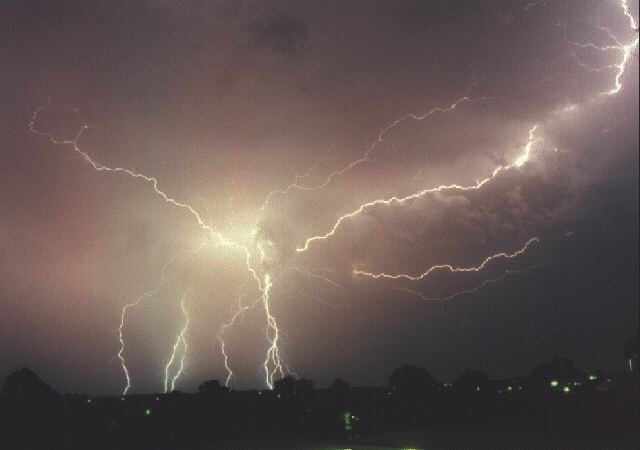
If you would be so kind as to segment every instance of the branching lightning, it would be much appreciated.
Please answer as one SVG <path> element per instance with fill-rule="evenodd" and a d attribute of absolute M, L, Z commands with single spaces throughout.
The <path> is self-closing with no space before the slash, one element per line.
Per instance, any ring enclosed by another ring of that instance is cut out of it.
<path fill-rule="evenodd" d="M 184 319 L 183 327 L 176 339 L 173 348 L 172 354 L 168 362 L 165 367 L 164 389 L 163 393 L 174 392 L 176 381 L 178 380 L 184 369 L 184 363 L 188 348 L 187 341 L 185 335 L 189 326 L 189 316 L 185 305 L 186 293 L 180 301 L 181 309 Z M 178 352 L 181 353 L 180 363 L 177 371 L 171 377 L 169 373 Z"/>
<path fill-rule="evenodd" d="M 267 206 L 271 197 L 277 194 L 286 195 L 290 190 L 295 189 L 303 191 L 310 191 L 322 189 L 328 186 L 335 178 L 343 175 L 357 166 L 364 163 L 372 161 L 371 155 L 378 146 L 384 143 L 384 135 L 388 132 L 407 120 L 422 121 L 438 113 L 445 113 L 454 111 L 459 105 L 464 103 L 490 100 L 493 97 L 481 97 L 472 99 L 468 94 L 455 101 L 448 107 L 436 107 L 422 114 L 409 113 L 399 118 L 384 128 L 378 133 L 377 137 L 360 157 L 350 162 L 341 168 L 330 173 L 322 183 L 312 186 L 306 186 L 298 184 L 300 180 L 309 177 L 312 172 L 316 169 L 321 160 L 317 160 L 315 165 L 309 171 L 302 175 L 296 175 L 294 182 L 283 189 L 275 190 L 269 192 L 262 207 L 263 211 Z"/>
<path fill-rule="evenodd" d="M 29 128 L 31 132 L 39 136 L 45 136 L 53 145 L 69 146 L 98 172 L 116 172 L 123 173 L 133 178 L 141 179 L 151 184 L 155 193 L 168 203 L 186 210 L 194 217 L 203 230 L 207 231 L 214 242 L 219 246 L 243 251 L 245 255 L 247 268 L 258 284 L 267 317 L 267 338 L 269 346 L 265 363 L 266 379 L 266 385 L 271 388 L 273 384 L 273 379 L 276 371 L 284 375 L 284 370 L 278 346 L 279 338 L 279 330 L 276 321 L 269 308 L 269 289 L 272 284 L 268 272 L 262 280 L 255 269 L 251 264 L 252 251 L 245 245 L 239 244 L 227 238 L 204 222 L 200 214 L 190 205 L 174 199 L 159 188 L 157 178 L 120 167 L 108 167 L 97 162 L 81 149 L 78 142 L 89 126 L 84 124 L 73 139 L 56 139 L 52 132 L 38 130 L 35 124 L 40 113 L 52 102 L 49 98 L 49 101 L 35 110 L 29 123 Z M 126 305 L 123 309 L 119 331 L 119 337 L 121 348 L 117 355 L 121 362 L 127 381 L 123 394 L 127 393 L 131 385 L 130 375 L 123 356 L 124 346 L 122 331 L 124 324 L 124 317 L 128 308 L 138 305 L 143 299 L 153 295 L 155 290 L 151 293 L 143 294 L 136 302 Z M 186 341 L 181 333 L 174 347 L 173 356 L 166 368 L 164 389 L 167 390 L 169 385 L 169 377 L 168 372 L 178 347 L 183 346 L 183 359 L 186 351 Z M 181 367 L 171 380 L 172 388 L 182 371 L 182 362 Z M 260 253 L 260 264 L 265 260 L 265 253 L 258 243 L 258 249 Z M 274 363 L 274 369 L 268 369 L 268 362 Z"/>
<path fill-rule="evenodd" d="M 610 96 L 618 93 L 623 87 L 621 80 L 634 48 L 638 47 L 639 41 L 638 35 L 628 44 L 623 44 L 608 27 L 598 26 L 596 28 L 605 32 L 608 36 L 615 44 L 604 45 L 600 45 L 590 42 L 583 43 L 572 40 L 567 37 L 567 31 L 566 24 L 558 23 L 563 29 L 564 40 L 569 44 L 577 48 L 585 49 L 589 49 L 601 52 L 616 51 L 621 52 L 621 57 L 618 63 L 595 67 L 585 63 L 573 52 L 572 56 L 578 65 L 586 70 L 598 72 L 605 70 L 615 70 L 616 73 L 613 87 L 598 94 L 597 98 L 605 95 Z M 631 30 L 637 33 L 638 29 L 638 25 L 636 20 L 630 12 L 627 0 L 621 0 L 621 6 L 626 17 L 628 18 Z"/>
<path fill-rule="evenodd" d="M 68 139 L 56 139 L 53 133 L 39 130 L 34 126 L 40 113 L 52 102 L 50 98 L 47 103 L 36 109 L 29 124 L 29 128 L 31 132 L 37 135 L 46 137 L 53 145 L 69 146 L 98 172 L 106 171 L 110 172 L 123 173 L 135 179 L 141 179 L 148 183 L 150 183 L 155 193 L 168 203 L 186 210 L 195 218 L 202 229 L 208 232 L 215 241 L 221 246 L 240 250 L 247 251 L 247 248 L 228 239 L 205 223 L 198 212 L 191 206 L 174 199 L 158 188 L 158 180 L 154 177 L 150 176 L 120 167 L 109 167 L 96 162 L 84 151 L 80 148 L 78 142 L 89 126 L 84 124 L 72 140 Z"/>
<path fill-rule="evenodd" d="M 270 201 L 271 197 L 278 194 L 282 195 L 286 195 L 290 191 L 294 189 L 301 190 L 311 190 L 321 188 L 317 186 L 311 187 L 307 187 L 303 185 L 299 184 L 302 180 L 308 178 L 317 168 L 321 160 L 322 159 L 317 159 L 315 164 L 305 173 L 301 175 L 295 175 L 294 182 L 286 186 L 285 188 L 271 191 L 267 194 L 265 201 L 261 209 L 264 210 L 266 209 Z"/>
<path fill-rule="evenodd" d="M 152 290 L 143 294 L 135 301 L 126 305 L 122 308 L 120 324 L 118 330 L 118 335 L 120 344 L 120 348 L 117 354 L 121 364 L 126 380 L 126 384 L 123 391 L 123 395 L 126 395 L 131 386 L 131 380 L 129 371 L 125 361 L 124 355 L 125 345 L 123 334 L 123 330 L 124 326 L 126 313 L 129 308 L 132 308 L 137 306 L 144 300 L 152 297 L 162 288 L 166 281 L 166 270 L 169 264 L 167 262 L 162 271 L 162 278 L 158 285 Z"/>
<path fill-rule="evenodd" d="M 267 323 L 266 336 L 269 343 L 270 344 L 263 365 L 265 373 L 265 384 L 269 389 L 273 389 L 274 385 L 274 378 L 277 372 L 283 377 L 285 373 L 278 343 L 280 338 L 280 331 L 274 318 L 270 311 L 269 294 L 272 284 L 270 275 L 266 274 L 264 278 L 264 284 L 262 288 L 263 295 L 262 299 L 267 319 Z"/>
<path fill-rule="evenodd" d="M 433 193 L 452 190 L 459 190 L 463 191 L 479 189 L 497 176 L 500 172 L 514 168 L 521 168 L 531 157 L 531 152 L 534 141 L 534 134 L 538 127 L 537 123 L 529 131 L 529 138 L 522 154 L 511 164 L 504 166 L 499 166 L 487 177 L 473 185 L 463 186 L 457 184 L 443 185 L 426 189 L 404 197 L 392 197 L 385 199 L 377 199 L 363 204 L 352 212 L 340 216 L 331 229 L 327 233 L 310 237 L 305 240 L 304 244 L 296 249 L 298 253 L 307 251 L 311 243 L 328 239 L 335 235 L 340 226 L 346 221 L 366 212 L 368 209 L 379 206 L 388 206 L 392 204 L 400 204 L 420 198 Z M 604 95 L 614 95 L 622 89 L 621 79 L 631 55 L 632 49 L 638 46 L 638 36 L 629 44 L 623 45 L 608 28 L 600 27 L 615 43 L 615 45 L 599 46 L 592 43 L 581 43 L 569 40 L 567 36 L 566 25 L 563 24 L 564 38 L 567 43 L 582 48 L 591 48 L 601 51 L 615 50 L 623 53 L 619 63 L 599 68 L 594 68 L 582 63 L 574 52 L 573 57 L 581 66 L 590 70 L 616 69 L 614 84 L 612 88 L 598 94 L 598 97 Z M 403 278 L 411 280 L 418 280 L 428 276 L 434 269 L 445 268 L 453 272 L 476 271 L 481 270 L 488 262 L 497 257 L 511 257 L 504 252 L 489 256 L 479 267 L 463 268 L 455 268 L 449 264 L 435 265 L 419 276 L 412 276 L 407 274 L 391 275 L 385 273 L 375 274 L 354 269 L 354 274 L 376 278 L 388 278 L 392 279 Z M 395 127 L 402 121 L 408 118 L 419 120 L 427 116 L 416 116 L 409 114 L 393 122 L 381 131 L 376 142 L 381 142 L 384 133 Z M 625 14 L 628 18 L 632 29 L 637 32 L 637 22 L 629 10 L 627 0 L 622 0 L 621 5 Z M 517 256 L 525 251 L 531 243 L 540 241 L 537 237 L 532 237 L 524 247 L 512 256 Z M 527 4 L 527 10 L 531 7 L 547 2 L 542 1 Z M 469 98 L 464 96 L 459 102 Z M 452 110 L 457 103 L 451 106 Z"/>
<path fill-rule="evenodd" d="M 477 266 L 465 267 L 454 267 L 449 264 L 442 264 L 432 266 L 424 272 L 418 275 L 414 276 L 407 274 L 395 274 L 395 275 L 383 273 L 376 274 L 355 269 L 353 271 L 354 274 L 375 279 L 383 278 L 390 279 L 404 279 L 414 281 L 425 279 L 427 277 L 436 270 L 445 269 L 451 272 L 478 272 L 484 269 L 488 263 L 498 258 L 511 259 L 521 255 L 526 252 L 529 246 L 541 240 L 537 237 L 533 237 L 527 241 L 523 247 L 510 254 L 502 252 L 489 256 Z"/>
<path fill-rule="evenodd" d="M 438 298 L 429 297 L 417 291 L 404 287 L 394 287 L 393 289 L 407 292 L 420 298 L 425 301 L 434 302 L 445 302 L 461 296 L 477 292 L 478 291 L 487 285 L 497 283 L 502 281 L 508 277 L 515 274 L 521 274 L 529 272 L 529 271 L 543 267 L 543 265 L 533 265 L 521 270 L 506 270 L 503 275 L 497 278 L 489 279 L 485 280 L 479 284 L 471 288 L 454 293 L 444 297 Z"/>
<path fill-rule="evenodd" d="M 516 167 L 521 167 L 529 160 L 534 140 L 534 134 L 539 125 L 534 125 L 529 131 L 529 138 L 522 155 L 515 160 L 512 164 L 495 168 L 490 176 L 469 186 L 462 186 L 457 184 L 443 185 L 433 188 L 429 188 L 407 196 L 399 198 L 394 196 L 387 199 L 377 199 L 363 204 L 353 212 L 344 215 L 339 218 L 333 226 L 330 231 L 323 235 L 319 235 L 307 238 L 304 244 L 296 249 L 297 252 L 304 252 L 308 250 L 311 242 L 325 240 L 333 236 L 341 225 L 346 221 L 351 219 L 361 214 L 367 210 L 373 207 L 382 205 L 387 206 L 393 204 L 402 204 L 425 196 L 437 192 L 452 190 L 457 190 L 466 191 L 479 189 L 494 178 L 501 172 Z M 399 123 L 398 121 L 393 123 Z"/>
<path fill-rule="evenodd" d="M 220 344 L 220 349 L 223 356 L 225 370 L 228 372 L 225 381 L 225 386 L 228 387 L 233 376 L 233 371 L 230 366 L 229 357 L 226 351 L 226 345 L 223 338 L 225 333 L 235 322 L 238 319 L 246 312 L 253 309 L 258 304 L 261 302 L 262 298 L 260 297 L 251 304 L 247 306 L 243 306 L 241 302 L 229 321 L 223 324 L 217 336 L 217 339 Z"/>
<path fill-rule="evenodd" d="M 51 99 L 33 112 L 28 127 L 33 134 L 44 137 L 53 145 L 69 147 L 97 172 L 121 173 L 134 179 L 139 179 L 150 185 L 154 192 L 167 203 L 186 211 L 208 235 L 215 246 L 242 252 L 246 269 L 253 279 L 260 297 L 247 306 L 239 300 L 237 308 L 228 321 L 223 323 L 217 336 L 227 375 L 224 385 L 229 386 L 234 374 L 231 368 L 224 338 L 225 334 L 244 313 L 262 304 L 266 320 L 265 333 L 267 348 L 261 368 L 264 372 L 264 385 L 272 390 L 276 379 L 290 373 L 280 347 L 283 333 L 274 316 L 271 299 L 274 276 L 270 269 L 272 263 L 264 246 L 273 244 L 260 234 L 257 220 L 243 243 L 236 242 L 207 224 L 193 206 L 173 198 L 160 188 L 157 178 L 124 167 L 110 167 L 95 161 L 86 151 L 82 150 L 79 143 L 89 126 L 84 123 L 73 139 L 57 139 L 53 132 L 43 131 L 36 127 L 39 116 L 51 103 Z M 326 233 L 308 237 L 294 249 L 296 255 L 307 252 L 312 245 L 317 245 L 335 236 L 343 224 L 374 208 L 405 204 L 439 192 L 480 190 L 504 171 L 521 169 L 531 158 L 538 128 L 538 123 L 529 128 L 527 141 L 520 155 L 509 164 L 497 166 L 483 179 L 471 185 L 447 184 L 426 188 L 403 197 L 394 196 L 374 199 L 337 218 L 332 227 Z M 372 155 L 388 133 L 407 121 L 419 122 L 435 115 L 454 112 L 461 104 L 487 100 L 491 97 L 472 98 L 468 92 L 448 106 L 434 108 L 422 114 L 408 113 L 393 121 L 379 131 L 376 138 L 359 157 L 327 175 L 320 183 L 311 185 L 304 183 L 319 167 L 320 158 L 303 175 L 296 175 L 293 182 L 283 188 L 268 192 L 262 205 L 255 213 L 259 217 L 269 206 L 271 199 L 277 195 L 286 195 L 292 190 L 311 191 L 325 188 L 337 178 L 345 175 L 359 165 L 373 161 Z M 575 52 L 570 53 L 578 65 L 586 70 L 596 72 L 611 70 L 615 73 L 612 87 L 595 95 L 591 100 L 617 94 L 623 88 L 622 77 L 639 41 L 637 35 L 629 44 L 623 44 L 610 29 L 598 26 L 600 30 L 606 33 L 611 43 L 604 45 L 588 42 L 580 42 L 569 39 L 566 24 L 562 25 L 564 41 L 574 49 L 601 52 L 618 52 L 618 62 L 602 66 L 594 66 L 584 63 Z M 539 237 L 531 237 L 521 248 L 511 253 L 502 251 L 488 256 L 477 266 L 457 267 L 447 263 L 435 265 L 416 275 L 404 274 L 373 273 L 353 268 L 353 274 L 366 278 L 417 281 L 425 279 L 437 270 L 446 270 L 453 273 L 481 272 L 492 261 L 499 259 L 509 260 L 523 255 L 535 243 L 541 242 Z M 184 370 L 187 351 L 187 334 L 190 324 L 185 295 L 180 301 L 183 323 L 164 371 L 164 392 L 173 391 Z M 162 276 L 158 285 L 122 308 L 118 335 L 120 346 L 117 356 L 120 361 L 126 381 L 122 395 L 127 394 L 133 384 L 125 359 L 124 325 L 127 312 L 158 293 L 166 283 L 168 262 L 162 269 Z M 497 283 L 514 274 L 523 274 L 542 266 L 532 265 L 522 270 L 507 269 L 500 277 L 485 280 L 472 288 L 457 292 L 442 298 L 433 298 L 405 287 L 393 287 L 429 301 L 447 301 L 460 296 L 477 292 L 488 284 Z M 331 279 L 295 263 L 287 268 L 325 282 L 336 289 L 344 289 Z M 633 32 L 638 32 L 638 23 L 631 13 L 627 0 L 621 0 L 620 4 Z M 526 5 L 525 10 L 546 5 L 550 0 L 535 0 Z"/>

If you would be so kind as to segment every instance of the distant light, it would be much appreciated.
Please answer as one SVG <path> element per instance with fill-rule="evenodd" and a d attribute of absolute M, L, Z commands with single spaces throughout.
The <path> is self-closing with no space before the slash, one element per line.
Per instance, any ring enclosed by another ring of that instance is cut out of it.
<path fill-rule="evenodd" d="M 146 409 L 144 412 L 145 416 L 149 416 L 151 415 L 151 411 L 150 409 Z"/>
<path fill-rule="evenodd" d="M 277 395 L 278 400 L 279 399 L 281 398 L 281 394 L 279 392 Z"/>
<path fill-rule="evenodd" d="M 557 380 L 553 380 L 550 382 L 550 386 L 555 387 L 556 387 L 560 384 L 559 383 Z"/>
<path fill-rule="evenodd" d="M 597 378 L 597 376 L 592 374 L 588 376 L 588 379 L 592 381 L 595 381 Z"/>
<path fill-rule="evenodd" d="M 507 390 L 510 391 L 514 390 L 513 389 L 513 387 L 512 386 L 508 386 Z"/>
<path fill-rule="evenodd" d="M 476 389 L 476 391 L 480 391 L 480 386 L 477 386 Z"/>
<path fill-rule="evenodd" d="M 566 393 L 570 393 L 571 391 L 570 387 L 569 386 L 565 386 L 563 389 L 564 392 Z"/>
<path fill-rule="evenodd" d="M 156 397 L 155 400 L 158 401 L 161 399 L 158 397 Z"/>
<path fill-rule="evenodd" d="M 125 396 L 121 397 L 121 401 L 125 401 L 125 397 L 123 397 Z"/>
<path fill-rule="evenodd" d="M 347 431 L 351 431 L 353 427 L 352 428 L 351 420 L 355 418 L 354 414 L 353 416 L 350 411 L 345 411 L 342 416 L 343 421 L 345 430 Z"/>
<path fill-rule="evenodd" d="M 87 399 L 87 403 L 91 403 L 92 401 L 92 399 Z"/>
<path fill-rule="evenodd" d="M 523 390 L 523 386 L 518 386 L 518 390 Z"/>
<path fill-rule="evenodd" d="M 262 391 L 259 391 L 258 394 L 259 395 L 261 396 L 262 395 Z"/>

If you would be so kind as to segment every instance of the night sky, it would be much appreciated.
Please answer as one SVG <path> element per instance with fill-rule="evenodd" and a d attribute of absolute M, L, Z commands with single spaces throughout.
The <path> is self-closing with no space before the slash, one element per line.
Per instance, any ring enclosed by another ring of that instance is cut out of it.
<path fill-rule="evenodd" d="M 326 386 L 338 376 L 355 385 L 382 385 L 393 369 L 405 363 L 424 367 L 440 380 L 452 380 L 466 368 L 480 369 L 493 378 L 528 374 L 534 366 L 557 356 L 570 357 L 580 370 L 625 370 L 623 345 L 638 329 L 638 2 L 606 1 L 223 1 L 52 2 L 0 0 L 0 375 L 26 365 L 60 391 L 120 394 L 131 380 L 128 393 L 160 392 L 166 387 L 192 392 L 205 379 L 228 379 L 220 339 L 224 342 L 232 389 L 261 388 L 289 372 Z"/>

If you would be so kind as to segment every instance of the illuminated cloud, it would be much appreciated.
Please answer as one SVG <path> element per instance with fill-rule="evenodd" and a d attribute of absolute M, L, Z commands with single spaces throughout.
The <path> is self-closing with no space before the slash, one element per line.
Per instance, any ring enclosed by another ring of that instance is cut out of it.
<path fill-rule="evenodd" d="M 375 383 L 399 363 L 434 364 L 445 376 L 473 364 L 486 371 L 515 370 L 562 350 L 578 358 L 611 361 L 610 351 L 579 346 L 581 334 L 593 335 L 606 306 L 612 323 L 637 309 L 637 249 L 637 79 L 637 2 L 529 2 L 371 2 L 366 9 L 359 4 L 219 3 L 207 5 L 146 4 L 102 6 L 70 3 L 60 10 L 34 4 L 13 8 L 2 36 L 8 113 L 1 117 L 6 136 L 3 225 L 0 229 L 3 262 L 0 277 L 6 289 L 0 327 L 13 345 L 0 350 L 0 361 L 48 366 L 53 380 L 72 389 L 124 393 L 192 388 L 205 378 L 217 377 L 234 387 L 271 386 L 278 377 L 292 372 L 324 382 L 343 375 L 355 384 Z M 532 324 L 525 342 L 513 342 L 523 318 Z M 556 327 L 549 326 L 548 311 L 554 306 L 578 314 L 558 313 Z M 635 325 L 628 320 L 608 334 L 611 342 Z M 533 360 L 511 358 L 507 343 Z M 561 347 L 555 345 L 564 328 L 574 330 Z"/>

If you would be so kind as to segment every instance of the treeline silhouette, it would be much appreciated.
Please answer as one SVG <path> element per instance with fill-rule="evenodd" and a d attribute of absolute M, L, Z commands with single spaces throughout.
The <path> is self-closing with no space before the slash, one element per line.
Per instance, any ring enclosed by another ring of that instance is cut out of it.
<path fill-rule="evenodd" d="M 467 370 L 451 383 L 437 381 L 423 368 L 407 365 L 394 370 L 385 387 L 353 387 L 338 377 L 329 388 L 315 389 L 311 380 L 286 377 L 276 382 L 273 390 L 231 391 L 215 380 L 205 381 L 194 394 L 181 393 L 95 397 L 73 394 L 60 395 L 28 368 L 19 369 L 5 377 L 0 397 L 0 448 L 100 448 L 163 449 L 215 448 L 241 438 L 312 438 L 354 442 L 360 437 L 386 432 L 413 430 L 471 430 L 576 433 L 590 438 L 588 442 L 608 448 L 635 445 L 638 413 L 638 373 L 631 371 L 610 376 L 603 373 L 580 373 L 568 359 L 557 358 L 535 368 L 528 377 L 491 380 L 482 372 Z"/>

